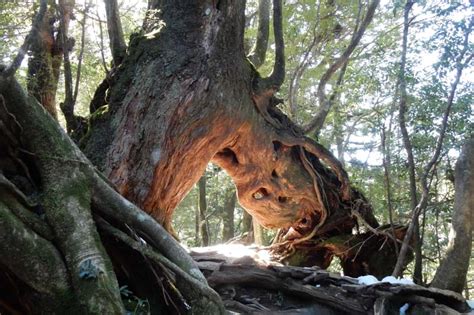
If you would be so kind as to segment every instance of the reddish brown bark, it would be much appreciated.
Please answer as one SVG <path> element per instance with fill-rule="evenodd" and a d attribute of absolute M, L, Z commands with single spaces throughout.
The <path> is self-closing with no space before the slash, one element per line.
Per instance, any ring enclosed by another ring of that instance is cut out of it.
<path fill-rule="evenodd" d="M 148 211 L 170 232 L 172 211 L 198 180 L 209 161 L 216 163 L 229 173 L 236 185 L 239 202 L 259 223 L 268 228 L 284 228 L 280 240 L 319 238 L 325 235 L 350 234 L 357 221 L 350 212 L 356 208 L 371 226 L 378 226 L 370 207 L 362 195 L 350 187 L 347 175 L 340 164 L 329 151 L 305 136 L 275 105 L 280 101 L 273 96 L 282 77 L 262 79 L 246 58 L 243 44 L 244 24 L 244 3 L 220 1 L 217 6 L 214 1 L 184 4 L 173 1 L 162 1 L 150 7 L 159 10 L 147 16 L 142 33 L 134 37 L 129 46 L 129 53 L 116 75 L 111 78 L 110 101 L 108 112 L 93 127 L 93 131 L 85 149 L 95 162 L 102 166 L 106 173 L 122 194 Z M 284 63 L 275 64 L 275 73 L 279 74 Z"/>

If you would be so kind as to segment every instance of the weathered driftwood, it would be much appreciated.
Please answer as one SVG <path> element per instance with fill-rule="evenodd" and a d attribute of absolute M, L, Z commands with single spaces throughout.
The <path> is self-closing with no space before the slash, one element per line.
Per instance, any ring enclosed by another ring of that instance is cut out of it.
<path fill-rule="evenodd" d="M 450 291 L 442 290 L 414 285 L 391 284 L 386 282 L 369 285 L 360 285 L 357 279 L 340 275 L 315 267 L 299 267 L 287 266 L 262 260 L 267 250 L 254 247 L 231 247 L 219 246 L 206 248 L 194 249 L 191 254 L 206 277 L 210 286 L 219 293 L 228 311 L 239 313 L 277 314 L 399 314 L 401 306 L 407 308 L 406 314 L 434 314 L 439 311 L 443 314 L 456 314 L 470 311 L 462 295 Z M 243 251 L 244 255 L 239 258 L 238 251 Z"/>

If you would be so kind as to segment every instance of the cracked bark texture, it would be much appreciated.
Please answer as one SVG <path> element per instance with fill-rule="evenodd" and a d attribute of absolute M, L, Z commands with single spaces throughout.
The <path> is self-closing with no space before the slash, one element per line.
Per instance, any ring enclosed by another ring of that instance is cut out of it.
<path fill-rule="evenodd" d="M 172 1 L 156 1 L 151 4 L 141 32 L 132 36 L 127 56 L 118 70 L 111 78 L 110 102 L 95 115 L 89 138 L 83 141 L 85 151 L 91 160 L 102 169 L 123 195 L 156 218 L 167 230 L 172 232 L 171 221 L 173 210 L 199 179 L 210 160 L 229 172 L 236 186 L 239 203 L 262 225 L 269 228 L 282 228 L 298 237 L 308 235 L 318 237 L 340 233 L 350 234 L 357 221 L 350 213 L 354 206 L 371 226 L 378 226 L 370 206 L 360 193 L 351 188 L 345 171 L 335 157 L 319 144 L 308 138 L 275 106 L 280 101 L 274 96 L 283 79 L 284 59 L 283 38 L 277 29 L 275 35 L 278 39 L 277 56 L 273 73 L 267 78 L 262 78 L 246 58 L 244 47 L 245 3 L 231 1 L 184 3 Z M 281 28 L 281 3 L 274 1 L 274 28 Z"/>

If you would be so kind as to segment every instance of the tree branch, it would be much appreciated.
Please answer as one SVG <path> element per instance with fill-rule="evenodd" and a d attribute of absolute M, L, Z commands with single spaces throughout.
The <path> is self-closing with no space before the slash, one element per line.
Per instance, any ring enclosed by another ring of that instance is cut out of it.
<path fill-rule="evenodd" d="M 269 33 L 270 7 L 270 0 L 259 0 L 258 13 L 258 27 L 256 43 L 251 52 L 248 56 L 248 58 L 257 69 L 264 63 L 268 45 Z"/>
<path fill-rule="evenodd" d="M 380 1 L 381 0 L 373 0 L 368 7 L 366 15 L 359 28 L 354 33 L 350 43 L 343 53 L 328 69 L 323 75 L 318 85 L 317 94 L 319 105 L 319 109 L 315 116 L 307 125 L 302 128 L 305 133 L 316 131 L 317 134 L 322 127 L 331 107 L 331 102 L 327 99 L 325 91 L 326 85 L 336 71 L 346 63 L 363 36 L 367 27 L 373 19 L 375 11 Z"/>
<path fill-rule="evenodd" d="M 17 54 L 9 66 L 3 71 L 2 76 L 8 77 L 14 75 L 17 70 L 20 66 L 23 60 L 25 55 L 28 51 L 32 42 L 32 39 L 38 35 L 38 30 L 46 12 L 47 6 L 47 0 L 40 0 L 40 7 L 38 12 L 35 18 L 31 29 L 29 33 L 26 37 L 22 45 L 19 49 Z"/>
<path fill-rule="evenodd" d="M 75 100 L 74 101 L 71 64 L 69 56 L 69 53 L 72 48 L 68 37 L 68 30 L 70 18 L 73 8 L 73 3 L 65 0 L 59 0 L 60 24 L 60 28 L 59 33 L 63 54 L 64 66 L 63 64 L 64 70 L 65 98 L 63 103 L 60 103 L 60 107 L 65 117 L 67 128 L 67 132 L 70 134 L 77 126 L 77 120 L 74 114 Z"/>
<path fill-rule="evenodd" d="M 0 200 L 0 254 L 0 263 L 28 285 L 49 300 L 64 298 L 70 289 L 66 267 L 58 250 L 49 242 L 31 230 L 13 215 L 8 207 Z M 55 301 L 60 304 L 66 301 Z"/>
<path fill-rule="evenodd" d="M 126 54 L 126 46 L 123 33 L 119 11 L 118 5 L 116 0 L 104 0 L 105 4 L 107 19 L 107 25 L 110 42 L 110 46 L 112 55 L 113 56 L 114 66 L 120 65 L 122 61 Z"/>
<path fill-rule="evenodd" d="M 257 94 L 263 94 L 270 90 L 273 91 L 272 94 L 279 89 L 282 84 L 284 80 L 285 74 L 285 60 L 284 45 L 282 23 L 282 0 L 273 0 L 273 23 L 275 42 L 275 60 L 272 72 L 269 77 L 265 78 L 259 80 L 257 90 Z"/>

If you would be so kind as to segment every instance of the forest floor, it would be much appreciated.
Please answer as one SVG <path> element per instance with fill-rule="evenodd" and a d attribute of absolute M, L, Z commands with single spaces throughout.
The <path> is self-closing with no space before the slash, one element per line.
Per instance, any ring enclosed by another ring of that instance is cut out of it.
<path fill-rule="evenodd" d="M 302 267 L 286 266 L 272 261 L 267 249 L 254 246 L 246 246 L 233 244 L 191 249 L 191 255 L 197 262 L 199 267 L 206 277 L 210 286 L 219 293 L 228 311 L 235 314 L 350 314 L 451 314 L 474 313 L 461 295 L 450 291 L 428 288 L 406 282 L 406 284 L 392 282 L 367 281 L 370 277 L 351 278 L 315 267 Z"/>

